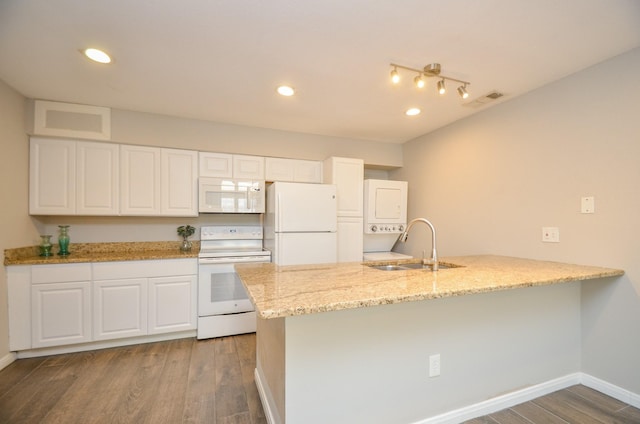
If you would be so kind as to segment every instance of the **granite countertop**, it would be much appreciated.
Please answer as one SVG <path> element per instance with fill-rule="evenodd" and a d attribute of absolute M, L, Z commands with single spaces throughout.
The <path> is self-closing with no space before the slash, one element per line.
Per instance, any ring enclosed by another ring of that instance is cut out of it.
<path fill-rule="evenodd" d="M 277 266 L 273 264 L 239 264 L 234 267 L 244 283 L 260 317 L 266 319 L 373 306 L 480 293 L 502 290 L 624 275 L 623 270 L 490 255 L 443 258 L 440 263 L 460 266 L 434 272 L 419 269 L 409 270 L 383 271 L 367 265 L 383 264 L 374 262 L 289 266 Z M 416 263 L 416 259 L 383 263 Z"/>
<path fill-rule="evenodd" d="M 167 259 L 197 258 L 200 247 L 200 241 L 193 241 L 191 252 L 180 252 L 181 241 L 164 242 L 122 242 L 100 243 L 72 243 L 69 248 L 70 254 L 66 256 L 60 256 L 56 254 L 46 257 L 39 256 L 39 246 L 31 246 L 13 249 L 5 249 L 4 254 L 4 265 L 32 265 L 98 262 Z"/>

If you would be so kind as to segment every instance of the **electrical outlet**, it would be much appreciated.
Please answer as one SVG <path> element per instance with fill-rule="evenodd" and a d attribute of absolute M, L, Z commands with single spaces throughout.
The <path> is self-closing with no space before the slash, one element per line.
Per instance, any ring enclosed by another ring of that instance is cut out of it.
<path fill-rule="evenodd" d="M 436 377 L 440 375 L 440 369 L 441 363 L 440 354 L 436 354 L 429 356 L 429 377 Z"/>
<path fill-rule="evenodd" d="M 557 243 L 560 242 L 559 232 L 559 228 L 557 227 L 542 227 L 542 241 L 545 242 L 553 242 Z"/>

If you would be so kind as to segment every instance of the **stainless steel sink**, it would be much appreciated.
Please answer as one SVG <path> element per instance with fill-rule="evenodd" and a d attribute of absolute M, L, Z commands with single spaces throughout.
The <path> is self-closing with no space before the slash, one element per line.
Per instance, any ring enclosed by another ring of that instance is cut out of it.
<path fill-rule="evenodd" d="M 432 271 L 431 266 L 427 265 L 426 266 L 420 263 L 407 263 L 405 264 L 398 264 L 376 265 L 368 265 L 372 268 L 380 270 L 387 271 L 413 270 L 415 269 Z M 440 263 L 438 265 L 438 269 L 445 269 L 456 268 L 459 266 L 453 266 L 448 264 Z"/>

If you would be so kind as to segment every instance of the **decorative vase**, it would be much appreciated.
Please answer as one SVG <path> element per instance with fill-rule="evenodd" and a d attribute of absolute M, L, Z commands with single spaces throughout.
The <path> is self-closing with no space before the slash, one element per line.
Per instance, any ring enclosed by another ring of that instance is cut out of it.
<path fill-rule="evenodd" d="M 58 255 L 64 256 L 69 255 L 69 245 L 70 239 L 68 234 L 68 230 L 69 226 L 67 225 L 59 225 L 60 232 L 58 238 L 59 250 Z"/>
<path fill-rule="evenodd" d="M 184 236 L 180 247 L 180 251 L 184 252 L 188 252 L 191 251 L 192 247 L 192 242 L 185 237 Z"/>
<path fill-rule="evenodd" d="M 45 257 L 51 256 L 52 255 L 51 251 L 52 245 L 50 241 L 51 235 L 41 235 L 41 241 L 39 246 L 40 252 L 40 256 Z"/>

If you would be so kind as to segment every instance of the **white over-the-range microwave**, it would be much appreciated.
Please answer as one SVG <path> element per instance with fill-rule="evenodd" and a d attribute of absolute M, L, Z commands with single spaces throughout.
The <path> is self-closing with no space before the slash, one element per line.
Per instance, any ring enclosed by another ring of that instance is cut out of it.
<path fill-rule="evenodd" d="M 261 180 L 256 180 L 221 178 L 199 177 L 199 212 L 204 213 L 265 213 L 265 181 Z"/>

